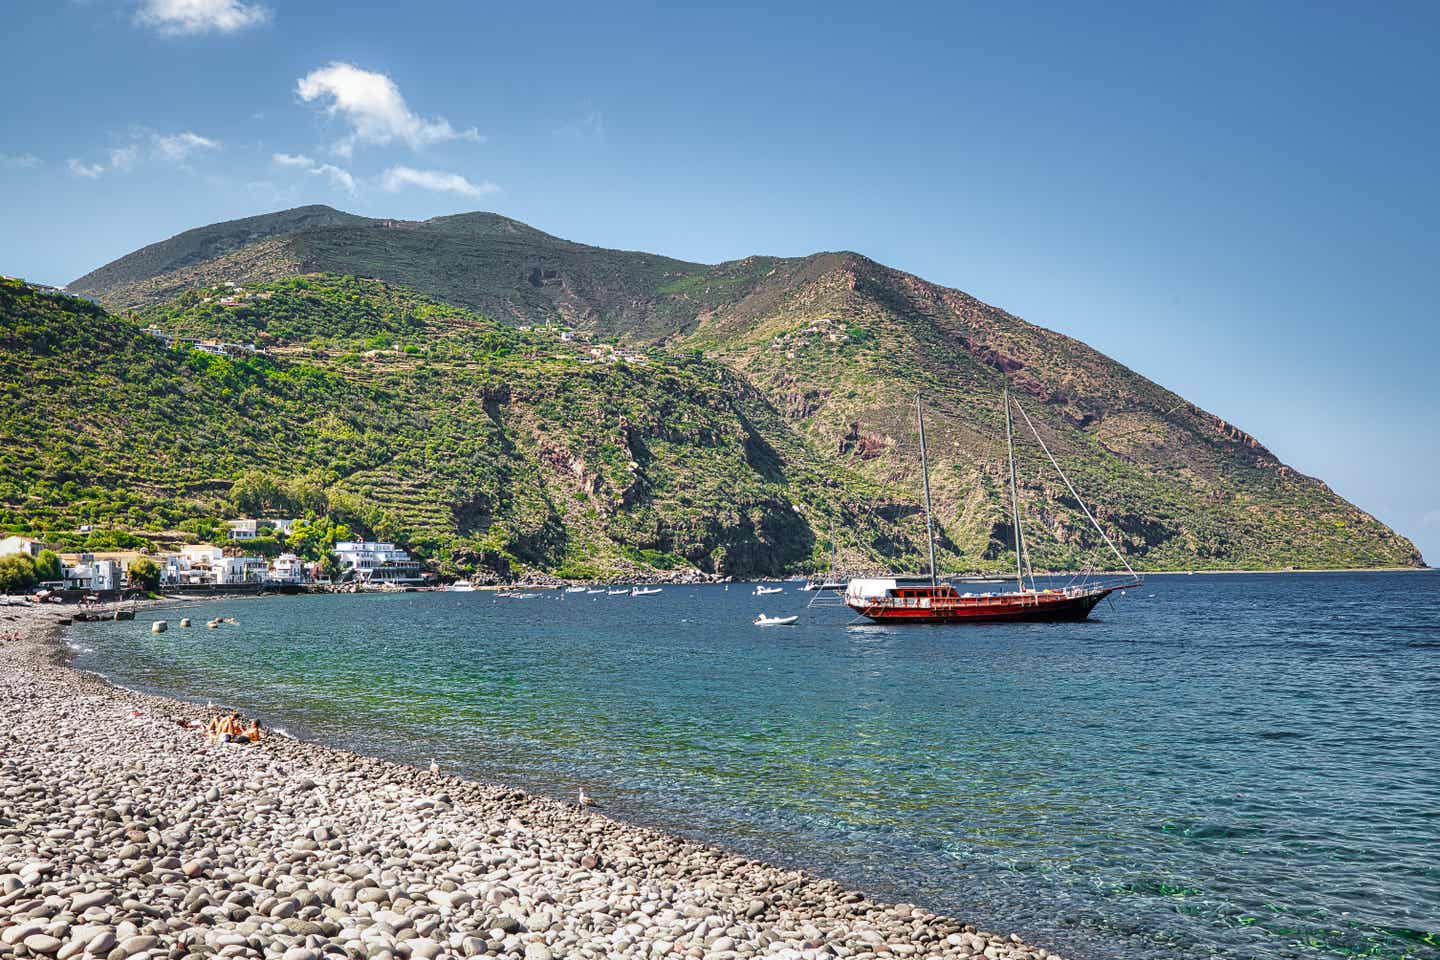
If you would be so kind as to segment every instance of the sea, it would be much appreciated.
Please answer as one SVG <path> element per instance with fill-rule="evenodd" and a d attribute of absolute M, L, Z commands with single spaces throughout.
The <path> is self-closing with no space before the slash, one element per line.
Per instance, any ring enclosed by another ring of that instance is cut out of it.
<path fill-rule="evenodd" d="M 673 587 L 647 598 L 543 591 L 531 599 L 500 599 L 490 592 L 333 595 L 217 600 L 117 623 L 75 625 L 70 636 L 79 666 L 140 690 L 232 705 L 298 737 L 571 799 L 582 786 L 608 814 L 842 881 L 879 897 L 923 905 L 1077 958 L 1440 958 L 1440 575 L 1429 573 L 1158 576 L 1100 606 L 1088 623 L 885 627 L 857 622 L 845 607 L 816 605 L 791 582 L 783 594 L 755 597 L 752 585 Z M 792 627 L 754 627 L 758 612 L 800 617 Z M 236 617 L 238 624 L 205 630 L 209 616 Z M 171 631 L 153 635 L 149 619 L 164 615 Z M 188 612 L 196 627 L 174 626 Z"/>

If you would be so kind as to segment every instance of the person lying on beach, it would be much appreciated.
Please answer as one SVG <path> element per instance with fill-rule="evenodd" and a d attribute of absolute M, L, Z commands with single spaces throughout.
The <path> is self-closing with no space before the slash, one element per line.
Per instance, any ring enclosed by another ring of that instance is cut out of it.
<path fill-rule="evenodd" d="M 205 729 L 205 735 L 207 739 L 217 742 L 229 742 L 233 739 L 238 738 L 242 731 L 237 712 L 233 711 L 227 715 L 219 715 L 213 717 Z"/>
<path fill-rule="evenodd" d="M 263 735 L 263 731 L 257 718 L 251 720 L 250 725 L 241 732 L 241 736 L 246 739 L 251 743 L 258 743 Z"/>

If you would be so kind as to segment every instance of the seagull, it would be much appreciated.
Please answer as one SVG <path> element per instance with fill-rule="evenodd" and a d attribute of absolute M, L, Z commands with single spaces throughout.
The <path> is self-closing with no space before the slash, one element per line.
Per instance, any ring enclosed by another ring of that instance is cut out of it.
<path fill-rule="evenodd" d="M 432 774 L 440 774 L 440 767 L 436 759 L 432 757 L 429 767 L 429 772 Z"/>
<path fill-rule="evenodd" d="M 577 801 L 577 809 L 581 809 L 597 805 L 593 798 L 586 794 L 583 787 L 579 789 Z"/>

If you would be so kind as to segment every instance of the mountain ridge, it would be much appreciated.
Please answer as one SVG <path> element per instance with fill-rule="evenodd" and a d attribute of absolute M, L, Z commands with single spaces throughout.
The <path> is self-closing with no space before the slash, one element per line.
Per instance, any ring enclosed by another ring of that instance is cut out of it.
<path fill-rule="evenodd" d="M 956 289 L 936 285 L 848 250 L 792 258 L 757 256 L 707 265 L 636 251 L 614 251 L 564 240 L 499 214 L 477 212 L 417 221 L 377 220 L 311 207 L 190 230 L 87 274 L 71 287 L 163 327 L 183 319 L 164 302 L 216 284 L 261 285 L 307 274 L 374 277 L 518 326 L 565 325 L 587 339 L 701 354 L 752 385 L 788 426 L 832 463 L 887 491 L 893 503 L 914 502 L 913 401 L 917 392 L 929 397 L 935 415 L 932 480 L 949 559 L 998 556 L 1009 533 L 996 450 L 1002 384 L 1026 404 L 1052 450 L 1146 565 L 1316 566 L 1414 565 L 1422 562 L 1414 546 L 1320 482 L 1286 465 L 1254 437 L 1074 338 L 1035 325 Z M 1062 567 L 1090 547 L 1083 520 L 1066 492 L 1047 479 L 1039 450 L 1025 451 L 1021 497 L 1058 544 L 1050 560 Z M 209 316 L 213 333 L 250 308 L 219 312 L 192 304 L 183 323 Z"/>

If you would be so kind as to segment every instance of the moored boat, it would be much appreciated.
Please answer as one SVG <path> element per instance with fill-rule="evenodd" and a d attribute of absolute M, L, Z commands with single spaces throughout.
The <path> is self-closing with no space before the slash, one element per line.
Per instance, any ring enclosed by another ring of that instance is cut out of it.
<path fill-rule="evenodd" d="M 784 587 L 770 587 L 760 584 L 755 587 L 754 595 L 760 596 L 784 593 Z"/>
<path fill-rule="evenodd" d="M 1114 592 L 1141 585 L 1141 579 L 1088 509 L 1052 454 L 1022 406 L 1010 397 L 1007 386 L 1004 396 L 1012 528 L 1015 533 L 1017 590 L 980 593 L 962 592 L 952 584 L 937 580 L 933 516 L 931 507 L 923 407 L 918 396 L 916 402 L 929 564 L 929 577 L 854 578 L 847 583 L 843 597 L 846 606 L 867 619 L 885 624 L 1071 621 L 1087 619 L 1094 607 Z M 1103 583 L 1084 581 L 1059 588 L 1038 589 L 1027 551 L 1016 480 L 1013 429 L 1011 410 L 1012 403 L 1021 414 L 1043 452 L 1086 517 L 1123 566 L 1127 576 L 1119 582 Z"/>
<path fill-rule="evenodd" d="M 662 592 L 662 588 L 656 587 L 650 588 L 637 586 L 631 589 L 630 594 L 633 597 L 648 596 L 658 594 Z"/>
<path fill-rule="evenodd" d="M 798 620 L 798 616 L 771 617 L 761 613 L 753 622 L 755 626 L 775 626 L 794 625 Z"/>

